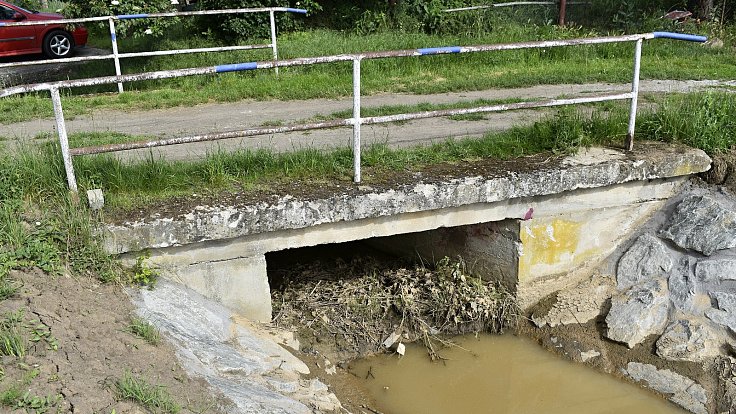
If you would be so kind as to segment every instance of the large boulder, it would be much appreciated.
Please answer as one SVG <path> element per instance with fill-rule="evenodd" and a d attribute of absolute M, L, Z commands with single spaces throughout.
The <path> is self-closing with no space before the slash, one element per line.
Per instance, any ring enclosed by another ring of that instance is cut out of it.
<path fill-rule="evenodd" d="M 736 213 L 710 197 L 692 195 L 687 197 L 677 206 L 676 210 L 664 227 L 660 235 L 671 240 L 682 248 L 694 250 L 708 256 L 719 250 L 736 247 Z"/>
<path fill-rule="evenodd" d="M 611 302 L 611 308 L 606 318 L 607 329 L 606 336 L 614 341 L 623 342 L 630 348 L 641 342 L 649 335 L 662 333 L 667 323 L 670 300 L 666 279 L 657 279 L 642 283 L 612 297 Z"/>
<path fill-rule="evenodd" d="M 664 277 L 671 269 L 673 265 L 672 259 L 669 252 L 663 243 L 656 237 L 650 234 L 642 234 L 619 260 L 617 271 L 617 285 L 620 290 L 627 289 L 641 282 L 660 276 Z"/>
<path fill-rule="evenodd" d="M 699 281 L 708 283 L 711 282 L 720 282 L 730 280 L 736 280 L 736 259 L 714 259 L 712 260 L 705 260 L 698 262 L 695 268 L 695 275 Z"/>
<path fill-rule="evenodd" d="M 704 388 L 689 378 L 683 376 L 668 370 L 659 370 L 653 365 L 634 362 L 629 362 L 625 371 L 626 375 L 635 381 L 644 383 L 645 386 L 667 396 L 669 400 L 679 405 L 689 411 L 696 414 L 708 414 L 706 406 L 708 401 L 706 392 Z"/>
<path fill-rule="evenodd" d="M 711 329 L 706 323 L 696 320 L 679 319 L 675 321 L 668 326 L 663 334 L 656 343 L 657 354 L 662 358 L 675 361 L 680 361 L 703 362 L 719 355 L 719 342 L 716 336 Z"/>

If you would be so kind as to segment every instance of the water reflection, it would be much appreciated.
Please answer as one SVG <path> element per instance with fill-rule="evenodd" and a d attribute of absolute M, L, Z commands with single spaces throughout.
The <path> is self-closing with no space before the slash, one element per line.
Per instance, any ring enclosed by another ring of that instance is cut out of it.
<path fill-rule="evenodd" d="M 561 360 L 527 339 L 510 335 L 498 336 L 485 335 L 478 337 L 465 337 L 456 342 L 472 352 L 455 349 L 446 349 L 442 353 L 449 361 L 431 363 L 422 347 L 409 346 L 405 357 L 382 355 L 353 363 L 352 371 L 361 378 L 367 378 L 364 383 L 377 402 L 379 410 L 387 414 L 480 413 L 508 414 L 537 413 L 575 413 L 680 414 L 685 412 L 656 396 L 634 386 L 580 365 Z"/>

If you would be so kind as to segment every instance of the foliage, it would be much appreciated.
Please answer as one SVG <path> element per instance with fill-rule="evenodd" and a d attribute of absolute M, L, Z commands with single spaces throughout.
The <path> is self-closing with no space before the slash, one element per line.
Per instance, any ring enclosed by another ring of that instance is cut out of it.
<path fill-rule="evenodd" d="M 9 270 L 36 267 L 51 275 L 59 275 L 66 264 L 78 275 L 94 276 L 104 281 L 114 280 L 117 274 L 117 265 L 104 251 L 99 243 L 99 237 L 92 232 L 92 218 L 66 190 L 63 168 L 58 147 L 49 146 L 38 148 L 22 148 L 13 156 L 7 154 L 0 156 L 4 168 L 0 169 L 0 299 L 10 296 L 17 290 L 19 284 L 8 279 Z"/>
<path fill-rule="evenodd" d="M 115 385 L 118 394 L 120 398 L 132 400 L 155 413 L 159 413 L 176 414 L 182 409 L 173 399 L 165 388 L 166 387 L 153 385 L 141 378 L 134 376 L 131 372 L 126 372 L 122 378 L 116 381 Z"/>
<path fill-rule="evenodd" d="M 159 272 L 148 264 L 146 262 L 150 257 L 150 252 L 146 252 L 136 258 L 136 263 L 132 269 L 131 282 L 136 285 L 153 289 L 159 276 Z"/>
<path fill-rule="evenodd" d="M 137 317 L 133 317 L 129 326 L 130 332 L 142 338 L 152 345 L 158 345 L 160 341 L 160 333 L 156 327 L 142 318 Z"/>
<path fill-rule="evenodd" d="M 175 11 L 172 0 L 70 0 L 64 10 L 66 17 L 75 18 L 129 14 L 138 14 Z M 178 18 L 159 18 L 157 19 L 133 19 L 116 21 L 116 33 L 120 36 L 132 36 L 136 37 L 148 35 L 160 36 L 165 34 L 168 28 L 178 25 Z M 107 26 L 108 22 L 103 22 L 98 24 L 104 31 Z"/>
<path fill-rule="evenodd" d="M 257 39 L 270 38 L 269 13 L 247 13 L 249 14 L 208 16 L 200 19 L 199 29 L 211 31 L 215 34 L 228 39 Z M 290 7 L 306 9 L 309 14 L 322 10 L 318 0 L 200 0 L 197 4 L 198 8 L 206 10 L 271 7 Z M 298 14 L 283 12 L 276 12 L 275 16 L 277 32 L 282 33 L 292 31 L 303 27 L 303 17 Z"/>

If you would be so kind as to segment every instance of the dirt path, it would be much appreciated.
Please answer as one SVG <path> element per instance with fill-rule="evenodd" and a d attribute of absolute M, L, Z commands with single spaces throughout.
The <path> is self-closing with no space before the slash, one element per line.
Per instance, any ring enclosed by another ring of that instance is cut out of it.
<path fill-rule="evenodd" d="M 285 124 L 352 108 L 351 98 L 297 101 L 245 101 L 234 103 L 219 103 L 136 112 L 95 111 L 90 115 L 80 116 L 67 121 L 68 132 L 112 131 L 137 135 L 151 135 L 159 137 L 173 137 L 216 132 L 232 131 L 276 123 Z M 363 126 L 363 144 L 384 143 L 397 147 L 427 143 L 452 137 L 478 136 L 490 130 L 500 130 L 539 119 L 546 112 L 531 110 L 489 114 L 481 121 L 459 121 L 443 118 L 437 118 L 394 124 Z M 530 99 L 553 98 L 563 96 L 626 92 L 631 88 L 629 84 L 584 84 L 580 85 L 542 85 L 524 88 L 435 94 L 429 95 L 384 94 L 364 97 L 363 108 L 387 105 L 413 105 L 421 103 L 445 104 L 482 99 L 492 100 L 513 98 Z M 350 145 L 352 134 L 347 128 L 259 137 L 230 139 L 211 143 L 200 143 L 160 148 L 156 150 L 169 159 L 196 158 L 218 148 L 230 150 L 242 147 L 267 148 L 281 152 L 306 147 L 327 148 Z M 720 87 L 736 87 L 736 81 L 642 81 L 641 93 L 688 92 Z M 55 131 L 54 119 L 44 119 L 0 126 L 0 136 L 10 138 L 5 144 L 11 146 L 30 139 L 38 134 Z M 146 150 L 141 152 L 129 151 L 124 157 L 128 158 L 149 154 Z"/>

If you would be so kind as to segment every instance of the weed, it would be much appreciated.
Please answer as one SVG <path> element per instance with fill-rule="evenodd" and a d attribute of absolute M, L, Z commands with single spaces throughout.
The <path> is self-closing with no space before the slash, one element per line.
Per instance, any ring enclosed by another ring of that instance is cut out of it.
<path fill-rule="evenodd" d="M 26 412 L 39 414 L 48 412 L 53 407 L 57 405 L 64 398 L 60 395 L 52 396 L 43 396 L 31 395 L 30 392 L 27 392 L 17 401 L 16 406 L 25 410 Z"/>
<path fill-rule="evenodd" d="M 142 338 L 147 342 L 153 345 L 158 345 L 160 341 L 160 333 L 157 328 L 142 318 L 137 317 L 133 317 L 129 326 L 130 332 Z"/>
<path fill-rule="evenodd" d="M 22 393 L 17 386 L 12 386 L 1 393 L 0 394 L 0 404 L 7 407 L 11 407 L 15 406 L 17 401 L 22 397 Z"/>
<path fill-rule="evenodd" d="M 23 318 L 23 313 L 21 310 L 7 313 L 0 322 L 0 355 L 19 357 L 25 356 L 27 351 L 27 344 L 23 334 L 22 324 Z"/>
<path fill-rule="evenodd" d="M 58 342 L 56 338 L 52 335 L 50 330 L 48 326 L 44 324 L 39 321 L 32 321 L 30 325 L 27 326 L 30 334 L 29 341 L 33 343 L 37 343 L 41 341 L 45 342 L 48 350 L 58 351 Z"/>
<path fill-rule="evenodd" d="M 150 258 L 150 253 L 147 252 L 137 257 L 136 262 L 132 270 L 131 279 L 131 283 L 136 285 L 153 289 L 160 273 L 145 262 Z"/>
<path fill-rule="evenodd" d="M 177 413 L 182 409 L 173 399 L 163 386 L 152 385 L 143 379 L 133 376 L 131 372 L 126 372 L 123 377 L 116 382 L 116 388 L 120 398 L 132 400 L 152 411 L 173 414 Z"/>

